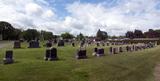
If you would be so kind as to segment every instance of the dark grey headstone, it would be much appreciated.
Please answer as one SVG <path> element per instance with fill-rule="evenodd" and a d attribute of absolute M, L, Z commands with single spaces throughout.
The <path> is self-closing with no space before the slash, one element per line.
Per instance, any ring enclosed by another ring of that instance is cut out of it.
<path fill-rule="evenodd" d="M 113 54 L 113 47 L 110 47 L 109 50 L 109 54 Z"/>
<path fill-rule="evenodd" d="M 64 40 L 59 40 L 58 42 L 58 46 L 64 46 Z"/>
<path fill-rule="evenodd" d="M 118 52 L 117 48 L 113 48 L 113 54 L 118 54 Z"/>
<path fill-rule="evenodd" d="M 78 50 L 76 56 L 77 59 L 86 59 L 87 58 L 86 51 L 87 50 Z"/>
<path fill-rule="evenodd" d="M 75 47 L 75 43 L 72 42 L 72 46 Z"/>
<path fill-rule="evenodd" d="M 104 56 L 104 49 L 102 48 L 100 49 L 98 49 L 97 52 L 97 56 Z"/>
<path fill-rule="evenodd" d="M 51 60 L 49 61 L 58 60 L 57 51 L 57 49 L 55 48 L 49 48 L 51 49 L 46 49 L 45 58 L 46 61 Z"/>
<path fill-rule="evenodd" d="M 52 42 L 47 42 L 46 45 L 46 47 L 52 47 Z"/>
<path fill-rule="evenodd" d="M 57 60 L 58 59 L 57 54 L 57 49 L 55 48 L 51 48 L 50 60 L 52 61 L 53 60 Z"/>
<path fill-rule="evenodd" d="M 6 50 L 5 58 L 3 60 L 4 64 L 10 64 L 14 62 L 13 57 L 13 51 L 12 50 L 8 50 L 7 52 Z"/>
<path fill-rule="evenodd" d="M 119 52 L 123 52 L 123 48 L 121 47 L 119 47 Z"/>
<path fill-rule="evenodd" d="M 33 40 L 29 42 L 29 47 L 27 48 L 40 48 L 39 43 L 38 41 Z"/>
<path fill-rule="evenodd" d="M 21 42 L 19 41 L 15 41 L 14 44 L 14 48 L 21 48 Z"/>

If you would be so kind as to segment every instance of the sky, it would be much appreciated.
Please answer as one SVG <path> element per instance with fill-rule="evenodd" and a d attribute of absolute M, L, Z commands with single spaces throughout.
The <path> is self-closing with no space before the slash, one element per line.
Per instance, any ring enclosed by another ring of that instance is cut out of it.
<path fill-rule="evenodd" d="M 94 36 L 98 30 L 99 29 L 105 31 L 110 35 L 117 35 L 115 36 L 124 35 L 128 31 L 133 31 L 136 29 L 146 31 L 149 29 L 160 29 L 160 0 L 0 0 L 0 21 L 6 21 L 12 24 L 15 28 L 26 29 L 30 28 L 40 30 L 44 30 L 53 32 L 53 34 L 60 34 L 66 32 L 68 32 L 74 35 L 81 33 L 85 35 Z"/>

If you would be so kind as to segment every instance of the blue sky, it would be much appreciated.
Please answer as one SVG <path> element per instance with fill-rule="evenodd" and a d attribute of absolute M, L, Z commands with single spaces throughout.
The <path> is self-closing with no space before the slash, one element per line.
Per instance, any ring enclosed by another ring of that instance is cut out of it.
<path fill-rule="evenodd" d="M 132 31 L 136 29 L 139 29 L 145 31 L 152 28 L 153 29 L 160 29 L 160 0 L 0 0 L 0 21 L 6 21 L 11 23 L 14 27 L 23 29 L 34 28 L 38 30 L 44 30 L 53 32 L 55 34 L 60 34 L 66 32 L 72 33 L 72 34 L 76 35 L 80 33 L 80 32 L 86 35 L 95 35 L 98 29 L 108 32 L 109 35 L 124 35 L 126 31 Z"/>
<path fill-rule="evenodd" d="M 57 15 L 61 17 L 59 18 L 64 18 L 65 16 L 70 15 L 65 8 L 66 6 L 75 2 L 86 3 L 96 4 L 101 3 L 105 3 L 103 4 L 107 7 L 113 7 L 119 4 L 116 2 L 120 2 L 120 0 L 45 0 L 50 4 L 48 5 L 56 9 L 56 13 L 59 14 Z"/>

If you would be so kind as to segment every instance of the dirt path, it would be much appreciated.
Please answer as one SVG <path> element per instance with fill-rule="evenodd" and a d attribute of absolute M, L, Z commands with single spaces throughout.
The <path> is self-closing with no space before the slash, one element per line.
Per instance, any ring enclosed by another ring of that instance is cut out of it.
<path fill-rule="evenodd" d="M 160 81 L 160 64 L 157 64 L 155 68 L 154 77 L 155 75 L 155 81 Z"/>

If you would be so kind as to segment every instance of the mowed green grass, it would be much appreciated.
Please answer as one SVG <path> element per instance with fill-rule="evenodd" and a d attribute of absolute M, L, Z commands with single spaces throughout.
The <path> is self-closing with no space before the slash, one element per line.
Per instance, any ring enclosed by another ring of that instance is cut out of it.
<path fill-rule="evenodd" d="M 119 54 L 113 55 L 109 55 L 108 53 L 109 47 L 104 47 L 106 56 L 102 57 L 96 57 L 92 56 L 92 54 L 94 46 L 87 47 L 87 53 L 88 59 L 84 59 L 80 60 L 75 59 L 75 54 L 78 47 L 73 47 L 69 45 L 67 45 L 64 47 L 58 47 L 58 54 L 59 60 L 57 61 L 44 61 L 45 50 L 46 48 L 45 47 L 37 48 L 32 49 L 27 47 L 26 43 L 24 43 L 21 49 L 14 49 L 13 48 L 14 54 L 15 63 L 6 65 L 3 65 L 2 60 L 4 56 L 5 52 L 5 50 L 12 49 L 12 46 L 9 46 L 0 50 L 0 60 L 1 58 L 0 67 L 0 81 L 154 81 L 154 76 L 153 74 L 155 65 L 160 61 L 160 46 L 151 49 L 147 49 L 142 51 L 132 52 L 127 52 Z"/>

